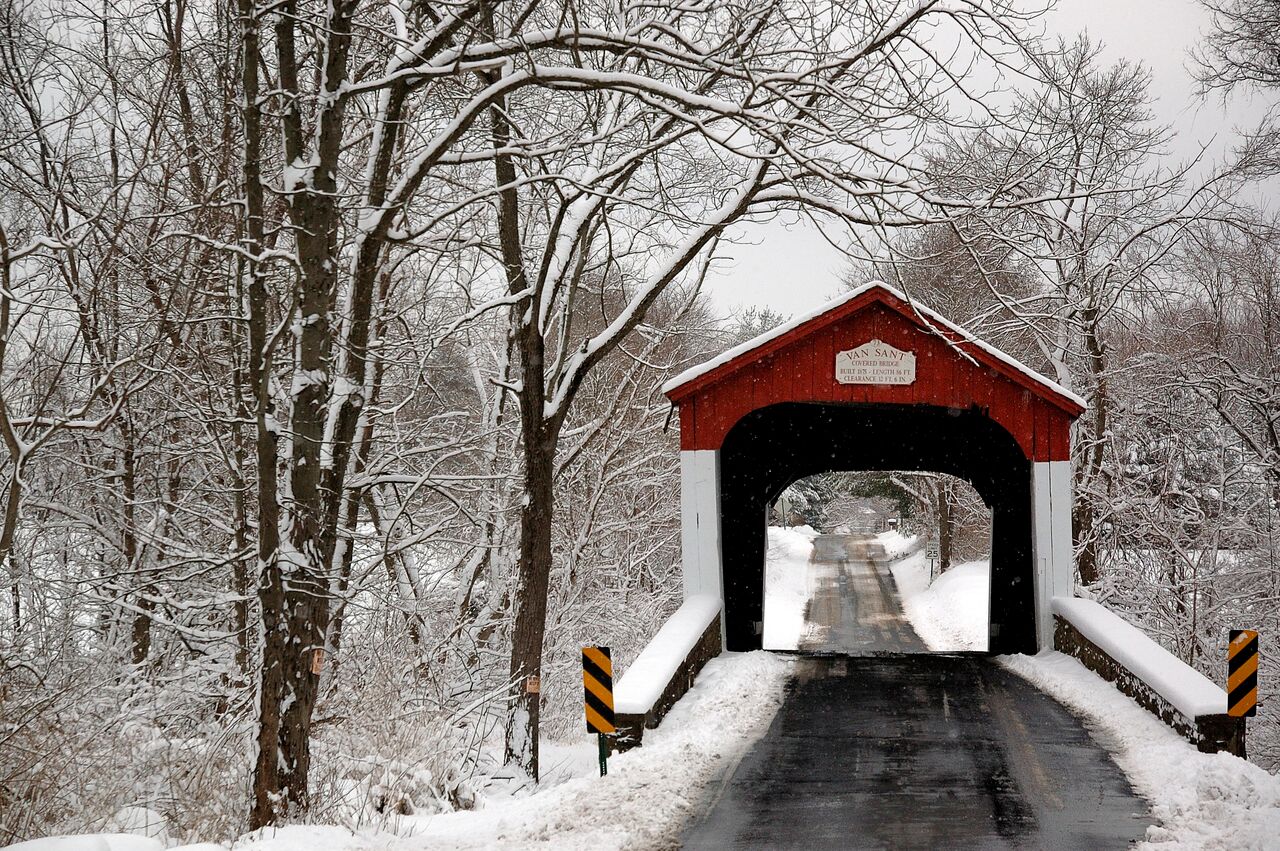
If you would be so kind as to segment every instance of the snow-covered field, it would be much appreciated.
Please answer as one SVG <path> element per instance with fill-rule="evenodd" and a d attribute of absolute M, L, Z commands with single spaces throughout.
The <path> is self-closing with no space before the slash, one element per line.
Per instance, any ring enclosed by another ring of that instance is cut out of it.
<path fill-rule="evenodd" d="M 790 527 L 786 528 L 772 526 L 768 527 L 763 631 L 763 648 L 775 650 L 796 650 L 805 625 L 805 613 L 810 594 L 810 560 L 813 549 L 813 540 L 820 534 L 808 526 Z"/>
<path fill-rule="evenodd" d="M 767 727 L 783 698 L 783 687 L 792 662 L 767 652 L 724 655 L 709 662 L 686 697 L 673 708 L 659 728 L 646 732 L 643 747 L 610 759 L 608 777 L 595 776 L 594 741 L 569 751 L 553 748 L 544 756 L 577 775 L 527 795 L 481 797 L 478 809 L 438 815 L 400 817 L 393 831 L 355 830 L 340 827 L 300 825 L 242 838 L 230 847 L 235 851 L 440 851 L 447 849 L 591 849 L 662 849 L 674 847 L 685 824 L 700 809 L 709 785 L 722 767 L 732 764 Z M 16 851 L 164 851 L 166 842 L 137 835 L 104 835 L 38 839 L 12 847 Z M 227 845 L 181 846 L 182 851 L 227 851 Z"/>
<path fill-rule="evenodd" d="M 1001 662 L 1074 711 L 1112 753 L 1136 791 L 1149 801 L 1159 824 L 1149 828 L 1143 847 L 1151 849 L 1247 849 L 1254 851 L 1280 848 L 1280 779 L 1249 762 L 1226 754 L 1203 754 L 1159 720 L 1072 657 L 1056 652 L 1045 652 L 1035 656 L 1001 656 Z M 893 566 L 907 616 L 924 641 L 936 650 L 945 641 L 985 641 L 988 589 L 985 564 L 958 565 L 929 586 L 927 564 L 917 554 Z M 974 613 L 982 611 L 981 625 Z"/>

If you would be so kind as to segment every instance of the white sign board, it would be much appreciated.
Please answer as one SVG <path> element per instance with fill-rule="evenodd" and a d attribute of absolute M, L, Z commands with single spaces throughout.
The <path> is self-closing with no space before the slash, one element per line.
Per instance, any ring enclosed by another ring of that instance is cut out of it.
<path fill-rule="evenodd" d="M 936 560 L 940 558 L 940 548 L 939 541 L 935 540 L 929 540 L 926 544 L 926 558 L 930 560 Z"/>
<path fill-rule="evenodd" d="M 838 383 L 847 384 L 909 385 L 916 379 L 916 359 L 913 352 L 900 350 L 876 338 L 854 349 L 840 352 L 835 357 L 835 375 Z"/>

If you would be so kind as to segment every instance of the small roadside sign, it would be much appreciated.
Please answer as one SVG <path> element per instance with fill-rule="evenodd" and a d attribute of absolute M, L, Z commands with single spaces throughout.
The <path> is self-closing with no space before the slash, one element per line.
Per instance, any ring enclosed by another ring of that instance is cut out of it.
<path fill-rule="evenodd" d="M 1259 661 L 1259 633 L 1254 630 L 1230 630 L 1228 653 L 1228 715 L 1235 717 L 1251 717 L 1256 715 L 1257 697 L 1257 680 Z"/>
<path fill-rule="evenodd" d="M 608 747 L 605 736 L 615 733 L 614 701 L 613 697 L 611 652 L 609 647 L 583 646 L 582 653 L 585 712 L 588 732 L 596 732 L 598 737 L 599 761 L 601 777 L 606 775 Z"/>
<path fill-rule="evenodd" d="M 933 539 L 926 542 L 926 558 L 930 560 L 938 560 L 940 557 L 940 545 L 938 540 Z"/>

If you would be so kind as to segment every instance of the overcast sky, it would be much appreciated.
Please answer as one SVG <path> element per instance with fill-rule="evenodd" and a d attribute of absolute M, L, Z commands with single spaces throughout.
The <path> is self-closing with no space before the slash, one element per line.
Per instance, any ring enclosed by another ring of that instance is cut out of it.
<path fill-rule="evenodd" d="M 1192 79 L 1186 68 L 1188 51 L 1198 42 L 1200 32 L 1208 26 L 1208 16 L 1197 3 L 1186 0 L 1061 0 L 1046 22 L 1048 31 L 1069 38 L 1082 29 L 1105 45 L 1104 56 L 1111 61 L 1126 59 L 1141 61 L 1151 69 L 1156 120 L 1174 127 L 1173 156 L 1180 159 L 1192 157 L 1202 145 L 1209 145 L 1217 157 L 1235 140 L 1234 127 L 1250 124 L 1266 110 L 1264 100 L 1236 97 L 1225 109 L 1218 99 L 1205 103 L 1195 97 Z M 841 292 L 840 277 L 847 260 L 810 225 L 780 221 L 752 228 L 745 243 L 722 250 L 732 258 L 719 263 L 706 283 L 714 303 L 725 315 L 750 305 L 766 306 L 786 315 L 795 315 L 812 309 Z"/>

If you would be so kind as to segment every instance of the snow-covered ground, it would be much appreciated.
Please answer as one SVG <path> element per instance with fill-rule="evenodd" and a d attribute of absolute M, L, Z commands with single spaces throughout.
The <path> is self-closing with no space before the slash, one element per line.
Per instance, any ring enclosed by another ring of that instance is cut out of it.
<path fill-rule="evenodd" d="M 1249 762 L 1226 754 L 1203 754 L 1159 720 L 1072 657 L 1051 651 L 1034 656 L 1000 656 L 1001 662 L 1074 711 L 1110 751 L 1136 791 L 1148 800 L 1159 824 L 1151 827 L 1142 846 L 1149 849 L 1248 849 L 1255 851 L 1280 848 L 1280 779 Z M 985 640 L 988 586 L 982 564 L 958 565 L 929 586 L 927 562 L 914 555 L 892 567 L 904 600 L 904 609 L 917 632 L 934 650 L 942 640 Z M 976 611 L 982 611 L 982 624 L 977 624 Z"/>
<path fill-rule="evenodd" d="M 141 835 L 122 833 L 103 833 L 99 834 L 51 837 L 23 842 L 8 846 L 6 851 L 163 851 L 165 844 L 160 840 Z M 222 846 L 183 846 L 184 851 L 211 851 Z"/>
<path fill-rule="evenodd" d="M 810 597 L 810 560 L 813 549 L 813 540 L 820 534 L 808 526 L 782 528 L 771 525 L 768 529 L 763 630 L 763 648 L 775 650 L 795 650 L 804 631 L 806 607 Z"/>
<path fill-rule="evenodd" d="M 916 552 L 890 566 L 900 595 L 904 613 L 923 642 L 933 651 L 983 651 L 988 645 L 990 571 L 988 561 L 976 561 L 955 565 L 931 584 L 929 566 L 922 550 Z"/>
<path fill-rule="evenodd" d="M 552 780 L 536 791 L 481 795 L 476 810 L 428 816 L 405 816 L 377 830 L 327 826 L 297 826 L 241 838 L 229 851 L 425 851 L 439 849 L 663 849 L 677 846 L 681 830 L 703 805 L 714 777 L 740 757 L 767 726 L 781 702 L 791 661 L 765 652 L 725 655 L 709 663 L 688 695 L 676 705 L 660 727 L 647 733 L 644 747 L 611 759 L 609 777 L 595 777 L 592 741 L 546 746 L 543 754 Z M 1037 656 L 1001 656 L 1001 662 L 1076 712 L 1114 756 L 1136 790 L 1149 801 L 1158 824 L 1149 828 L 1144 846 L 1149 849 L 1280 849 L 1280 779 L 1237 757 L 1202 754 L 1148 712 L 1069 656 L 1047 651 Z M 915 553 L 892 565 L 906 613 L 919 635 L 934 649 L 985 647 L 988 573 L 984 562 L 958 565 L 930 585 L 926 561 Z M 12 846 L 20 851 L 165 851 L 168 837 L 140 810 L 123 812 L 109 834 L 43 839 Z M 789 565 L 771 595 L 775 614 L 786 610 L 795 624 L 797 598 L 802 626 L 808 561 L 816 532 L 803 528 L 770 531 L 770 564 Z M 182 851 L 228 851 L 224 844 L 182 846 Z"/>
<path fill-rule="evenodd" d="M 1256 851 L 1280 848 L 1280 779 L 1249 762 L 1230 755 L 1201 753 L 1174 731 L 1072 657 L 1056 652 L 1045 652 L 1035 656 L 1003 656 L 1002 662 L 1078 714 L 1112 752 L 1134 789 L 1151 803 L 1153 816 L 1161 823 L 1149 828 L 1143 848 L 1156 849 L 1249 849 Z"/>
<path fill-rule="evenodd" d="M 431 816 L 402 816 L 390 830 L 358 830 L 329 826 L 295 826 L 241 838 L 231 851 L 439 851 L 446 849 L 591 849 L 664 849 L 677 846 L 680 831 L 703 804 L 709 785 L 720 769 L 740 758 L 750 744 L 766 729 L 783 698 L 783 687 L 791 665 L 790 660 L 763 651 L 743 654 L 726 654 L 709 662 L 686 697 L 673 708 L 659 728 L 646 732 L 644 747 L 610 758 L 608 777 L 596 777 L 594 759 L 581 758 L 594 748 L 593 740 L 582 748 L 550 749 L 543 757 L 579 775 L 526 795 L 482 797 L 478 809 Z M 22 851 L 163 851 L 167 843 L 142 836 L 104 835 L 41 839 L 13 846 Z M 182 851 L 227 851 L 227 845 L 182 846 Z"/>
<path fill-rule="evenodd" d="M 898 531 L 893 530 L 879 533 L 873 538 L 884 550 L 885 557 L 889 559 L 898 559 L 909 555 L 921 546 L 918 535 L 904 535 Z"/>

